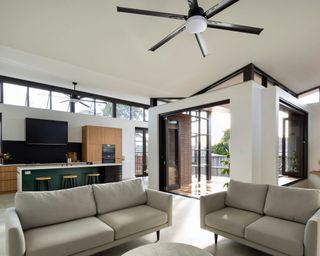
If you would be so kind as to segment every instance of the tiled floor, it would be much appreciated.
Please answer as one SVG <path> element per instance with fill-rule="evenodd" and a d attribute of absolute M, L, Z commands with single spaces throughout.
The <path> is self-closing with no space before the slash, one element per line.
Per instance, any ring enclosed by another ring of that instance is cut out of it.
<path fill-rule="evenodd" d="M 160 242 L 177 242 L 190 244 L 204 249 L 216 256 L 267 256 L 265 254 L 227 239 L 220 237 L 217 247 L 213 243 L 214 239 L 213 234 L 207 231 L 200 229 L 199 224 L 199 200 L 178 196 L 174 196 L 174 213 L 173 220 L 174 222 L 172 227 L 162 230 Z M 99 255 L 108 256 L 119 256 L 135 247 L 154 242 L 156 238 L 155 233 L 154 233 L 110 249 Z M 13 194 L 7 195 L 0 195 L 0 256 L 4 256 L 4 247 L 5 243 L 4 238 L 4 208 L 13 206 Z"/>
<path fill-rule="evenodd" d="M 291 177 L 287 176 L 283 176 L 281 174 L 278 178 L 278 185 L 281 186 L 282 186 L 286 184 L 299 180 L 299 178 Z"/>

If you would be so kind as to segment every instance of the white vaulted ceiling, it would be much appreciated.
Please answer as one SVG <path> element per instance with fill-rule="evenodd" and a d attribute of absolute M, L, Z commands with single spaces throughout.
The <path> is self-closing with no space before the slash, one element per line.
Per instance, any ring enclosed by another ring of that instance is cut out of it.
<path fill-rule="evenodd" d="M 0 74 L 19 77 L 71 87 L 71 81 L 79 81 L 79 89 L 109 95 L 141 100 L 147 97 L 163 97 L 188 96 L 216 81 L 248 63 L 253 63 L 297 93 L 320 84 L 320 17 L 320 0 L 303 1 L 299 0 L 242 0 L 210 19 L 265 28 L 260 36 L 219 30 L 209 29 L 204 34 L 209 50 L 209 56 L 203 58 L 193 35 L 183 33 L 153 53 L 147 50 L 184 22 L 183 21 L 139 15 L 134 15 L 116 12 L 116 6 L 121 6 L 182 14 L 187 14 L 188 9 L 187 0 L 90 0 L 0 0 Z M 220 1 L 214 0 L 198 0 L 200 6 L 207 9 Z"/>

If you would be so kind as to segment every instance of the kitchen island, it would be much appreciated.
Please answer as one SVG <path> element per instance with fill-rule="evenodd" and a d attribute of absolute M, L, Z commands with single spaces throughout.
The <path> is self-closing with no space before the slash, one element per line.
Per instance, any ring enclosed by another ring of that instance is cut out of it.
<path fill-rule="evenodd" d="M 17 186 L 18 192 L 25 191 L 36 191 L 36 186 L 35 177 L 51 177 L 51 186 L 53 190 L 62 189 L 63 180 L 63 176 L 68 175 L 77 175 L 77 185 L 79 186 L 86 185 L 86 180 L 87 174 L 92 173 L 100 173 L 100 182 L 104 183 L 107 182 L 111 182 L 120 181 L 122 178 L 122 164 L 118 163 L 85 164 L 81 164 L 75 163 L 71 164 L 65 164 L 43 165 L 21 166 L 17 168 Z"/>

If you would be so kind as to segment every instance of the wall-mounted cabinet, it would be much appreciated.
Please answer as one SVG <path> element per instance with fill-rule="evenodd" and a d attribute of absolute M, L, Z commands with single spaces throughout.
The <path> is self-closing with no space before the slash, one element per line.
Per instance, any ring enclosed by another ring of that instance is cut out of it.
<path fill-rule="evenodd" d="M 88 162 L 102 162 L 102 144 L 115 144 L 115 163 L 122 163 L 122 128 L 115 128 L 95 126 L 82 126 L 82 155 L 83 161 Z"/>

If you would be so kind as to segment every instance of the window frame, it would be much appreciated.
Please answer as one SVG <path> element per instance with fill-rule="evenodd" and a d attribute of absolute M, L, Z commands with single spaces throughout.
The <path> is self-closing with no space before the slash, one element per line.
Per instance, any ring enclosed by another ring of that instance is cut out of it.
<path fill-rule="evenodd" d="M 70 95 L 74 94 L 74 90 L 60 87 L 53 85 L 46 84 L 15 78 L 3 76 L 0 76 L 0 103 L 4 102 L 3 88 L 3 84 L 6 83 L 21 86 L 27 87 L 27 94 L 26 98 L 25 107 L 29 107 L 29 88 L 33 88 L 37 89 L 48 90 L 49 92 L 50 108 L 45 110 L 52 110 L 52 93 L 55 92 Z M 127 120 L 132 120 L 132 107 L 143 108 L 143 118 L 142 122 L 146 122 L 146 116 L 145 112 L 149 109 L 150 105 L 114 98 L 110 97 L 81 91 L 77 91 L 77 95 L 83 98 L 83 97 L 94 98 L 94 115 L 96 115 L 96 101 L 103 101 L 112 103 L 112 118 L 117 118 L 116 112 L 116 108 L 117 104 L 129 105 L 130 109 L 130 119 L 124 119 Z M 69 111 L 65 112 L 77 113 L 75 111 L 75 104 L 71 101 Z"/>

